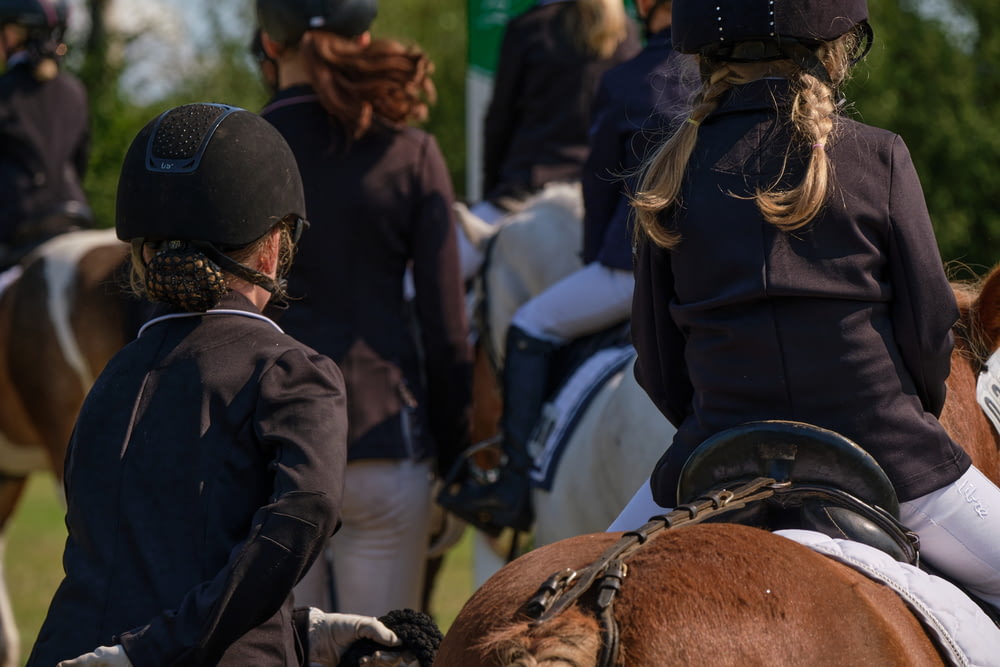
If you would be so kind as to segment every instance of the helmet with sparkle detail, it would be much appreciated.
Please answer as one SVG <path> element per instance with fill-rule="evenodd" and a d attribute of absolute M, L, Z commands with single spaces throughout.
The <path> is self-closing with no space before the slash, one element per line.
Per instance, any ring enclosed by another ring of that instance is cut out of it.
<path fill-rule="evenodd" d="M 197 103 L 171 108 L 148 123 L 137 135 L 126 154 L 119 179 L 116 208 L 116 234 L 122 240 L 155 240 L 173 244 L 178 249 L 192 247 L 231 274 L 272 291 L 278 287 L 272 279 L 233 260 L 228 254 L 252 244 L 282 222 L 287 224 L 295 242 L 306 223 L 303 186 L 294 155 L 282 135 L 262 117 L 244 109 L 221 104 Z"/>
<path fill-rule="evenodd" d="M 685 53 L 697 53 L 714 59 L 744 61 L 790 58 L 800 60 L 804 51 L 813 51 L 822 43 L 834 40 L 853 30 L 861 30 L 863 39 L 859 40 L 859 51 L 851 60 L 860 60 L 870 47 L 872 37 L 866 0 L 674 0 L 672 10 L 672 39 L 675 50 Z M 739 43 L 739 54 L 734 54 L 733 49 Z"/>

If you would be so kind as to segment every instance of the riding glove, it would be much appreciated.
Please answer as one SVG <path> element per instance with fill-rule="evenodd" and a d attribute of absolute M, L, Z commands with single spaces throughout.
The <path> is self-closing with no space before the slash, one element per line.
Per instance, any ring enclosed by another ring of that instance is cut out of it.
<path fill-rule="evenodd" d="M 338 613 L 327 613 L 312 606 L 309 610 L 308 638 L 309 644 L 309 661 L 327 667 L 336 667 L 341 657 L 352 643 L 360 639 L 369 639 L 384 646 L 399 646 L 402 642 L 395 634 L 375 617 Z M 370 662 L 371 667 L 391 667 L 398 663 L 388 662 Z"/>
<path fill-rule="evenodd" d="M 122 645 L 117 645 L 113 646 L 100 646 L 90 653 L 84 654 L 70 660 L 65 660 L 58 663 L 57 667 L 133 667 Z"/>

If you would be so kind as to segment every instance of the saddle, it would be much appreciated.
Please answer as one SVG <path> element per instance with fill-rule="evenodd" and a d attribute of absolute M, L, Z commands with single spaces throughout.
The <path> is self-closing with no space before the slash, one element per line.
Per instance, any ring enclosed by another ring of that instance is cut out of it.
<path fill-rule="evenodd" d="M 916 566 L 919 561 L 917 536 L 898 522 L 898 500 L 890 481 L 875 460 L 856 443 L 835 432 L 799 422 L 772 420 L 751 422 L 722 432 L 705 441 L 689 458 L 682 471 L 678 488 L 678 508 L 722 485 L 730 489 L 757 478 L 772 478 L 773 495 L 729 512 L 720 512 L 705 521 L 739 523 L 772 531 L 791 528 L 813 530 L 834 538 L 842 538 L 864 543 L 888 554 L 897 560 Z"/>
<path fill-rule="evenodd" d="M 627 532 L 593 562 L 579 570 L 567 569 L 554 573 L 521 608 L 533 627 L 550 621 L 590 591 L 597 591 L 593 609 L 601 629 L 602 647 L 597 664 L 601 667 L 617 664 L 619 653 L 619 629 L 613 606 L 627 572 L 627 560 L 633 553 L 661 532 L 684 525 L 709 522 L 740 523 L 771 531 L 793 528 L 815 531 L 831 537 L 864 543 L 888 554 L 897 561 L 920 567 L 918 537 L 898 522 L 898 500 L 890 481 L 872 457 L 855 443 L 837 433 L 808 424 L 778 420 L 752 422 L 727 430 L 707 440 L 690 456 L 680 476 L 677 507 L 663 515 L 653 517 L 641 527 Z M 991 608 L 964 591 L 995 623 L 997 619 Z"/>

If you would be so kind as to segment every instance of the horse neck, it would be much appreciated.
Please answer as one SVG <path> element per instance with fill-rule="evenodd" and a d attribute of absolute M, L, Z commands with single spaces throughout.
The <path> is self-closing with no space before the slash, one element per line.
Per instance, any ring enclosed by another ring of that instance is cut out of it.
<path fill-rule="evenodd" d="M 963 339 L 958 338 L 952 357 L 951 372 L 947 381 L 948 394 L 940 421 L 954 440 L 962 446 L 969 455 L 974 465 L 995 483 L 1000 485 L 1000 438 L 983 410 L 977 402 L 976 391 L 978 376 L 978 365 Z"/>

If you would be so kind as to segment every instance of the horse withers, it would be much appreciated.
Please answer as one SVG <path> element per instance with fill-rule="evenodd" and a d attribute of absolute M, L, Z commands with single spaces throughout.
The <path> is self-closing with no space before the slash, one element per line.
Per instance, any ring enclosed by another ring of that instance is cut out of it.
<path fill-rule="evenodd" d="M 584 534 L 535 549 L 502 568 L 472 596 L 453 623 L 439 649 L 436 665 L 471 667 L 560 664 L 588 667 L 600 665 L 612 639 L 617 646 L 613 666 L 656 667 L 666 664 L 817 664 L 944 665 L 947 660 L 925 627 L 894 589 L 792 540 L 756 527 L 727 523 L 704 523 L 665 530 L 624 560 L 605 588 L 590 588 L 560 614 L 540 624 L 528 612 L 532 602 L 575 585 L 572 580 L 619 543 L 623 533 Z M 976 383 L 988 357 L 1000 347 L 1000 269 L 993 270 L 976 290 L 955 286 L 961 312 L 942 422 L 993 482 L 1000 482 L 1000 438 L 976 400 Z M 618 634 L 613 638 L 603 629 L 599 611 L 610 597 Z"/>

